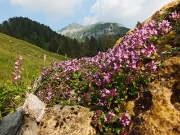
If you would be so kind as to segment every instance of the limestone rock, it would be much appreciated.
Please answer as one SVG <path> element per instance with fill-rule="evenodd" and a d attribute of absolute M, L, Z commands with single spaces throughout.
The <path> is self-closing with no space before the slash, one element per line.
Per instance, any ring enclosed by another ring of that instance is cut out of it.
<path fill-rule="evenodd" d="M 144 97 L 145 98 L 141 100 L 145 102 L 138 102 L 138 104 L 137 105 L 135 101 L 134 107 L 133 109 L 135 114 L 133 120 L 131 129 L 131 133 L 134 135 L 179 135 L 180 133 L 180 109 L 179 111 L 180 105 L 180 90 L 179 86 L 180 82 L 180 57 L 171 57 L 164 62 L 162 67 L 158 73 L 158 78 L 151 83 L 150 82 L 149 88 L 152 99 L 150 96 Z M 147 100 L 146 102 L 147 97 L 149 97 L 151 101 L 149 101 L 153 104 L 147 104 Z M 139 105 L 146 107 L 144 108 L 140 109 Z"/>
<path fill-rule="evenodd" d="M 0 135 L 15 135 L 19 127 L 20 127 L 21 121 L 23 117 L 23 113 L 24 113 L 22 108 L 19 108 L 18 110 L 6 116 L 1 120 L 3 121 L 0 121 Z"/>
<path fill-rule="evenodd" d="M 43 101 L 42 103 L 41 99 L 40 101 L 38 97 L 32 94 L 29 94 L 28 98 L 26 99 L 24 104 L 23 107 L 25 111 L 25 113 L 30 115 L 31 118 L 33 118 L 38 122 L 40 122 L 44 115 L 45 111 L 45 105 Z"/>
<path fill-rule="evenodd" d="M 38 127 L 37 123 L 29 118 L 30 117 L 24 116 L 21 126 L 16 134 L 17 135 L 39 135 L 37 134 L 38 128 Z"/>
<path fill-rule="evenodd" d="M 148 89 L 149 89 L 148 93 L 144 93 L 133 103 L 131 102 L 126 105 L 129 105 L 128 110 L 128 111 L 133 113 L 131 128 L 130 129 L 130 133 L 134 135 L 180 135 L 180 79 L 180 56 L 178 52 L 175 56 L 172 56 L 164 61 L 161 67 L 157 73 L 157 75 L 154 81 L 153 81 L 148 85 Z M 144 23 L 149 21 L 152 20 L 157 20 L 161 18 L 167 18 L 166 15 L 167 12 L 176 11 L 180 11 L 180 0 L 175 0 L 170 3 L 166 5 L 158 11 L 148 19 L 144 21 Z M 176 44 L 176 47 L 180 47 L 180 45 L 179 40 Z M 170 44 L 173 46 L 174 41 Z M 177 37 L 179 36 L 178 34 Z M 162 50 L 157 50 L 160 51 Z"/>
<path fill-rule="evenodd" d="M 91 121 L 91 117 L 92 119 L 94 113 L 92 112 L 87 108 L 79 106 L 55 106 L 51 108 L 49 108 L 47 109 L 44 117 L 40 123 L 39 130 L 38 134 L 41 135 L 95 135 L 96 133 L 94 128 L 90 126 Z"/>

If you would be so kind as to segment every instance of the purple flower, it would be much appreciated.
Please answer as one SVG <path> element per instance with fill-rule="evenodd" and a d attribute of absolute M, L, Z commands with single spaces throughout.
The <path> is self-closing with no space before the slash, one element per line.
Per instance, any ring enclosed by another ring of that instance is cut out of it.
<path fill-rule="evenodd" d="M 97 87 L 98 86 L 101 86 L 102 84 L 101 80 L 99 78 L 96 82 Z"/>
<path fill-rule="evenodd" d="M 52 94 L 52 92 L 48 92 L 48 96 L 51 96 Z"/>
<path fill-rule="evenodd" d="M 43 79 L 46 75 L 47 73 L 46 67 L 43 67 L 42 70 L 42 74 L 41 75 Z"/>
<path fill-rule="evenodd" d="M 24 69 L 20 66 L 22 66 L 22 57 L 20 56 L 18 60 L 15 62 L 14 71 L 15 72 L 12 72 L 13 77 L 12 80 L 13 78 L 13 83 L 14 83 L 19 79 L 21 78 L 21 74 Z"/>
<path fill-rule="evenodd" d="M 107 104 L 107 100 L 103 99 L 99 99 L 98 102 L 99 100 L 99 105 L 104 106 Z"/>
<path fill-rule="evenodd" d="M 67 80 L 71 79 L 70 78 L 68 75 L 64 78 Z"/>
<path fill-rule="evenodd" d="M 120 135 L 128 135 L 128 131 L 126 130 L 122 130 L 120 133 Z"/>
<path fill-rule="evenodd" d="M 100 93 L 102 98 L 107 97 L 110 95 L 110 90 L 109 90 L 105 88 L 102 90 L 100 90 Z"/>
<path fill-rule="evenodd" d="M 102 110 L 96 110 L 95 112 L 96 116 L 101 116 L 102 112 Z"/>
<path fill-rule="evenodd" d="M 103 82 L 109 84 L 111 80 L 110 81 L 111 76 L 110 73 L 106 73 L 108 74 L 104 74 L 104 77 Z"/>
<path fill-rule="evenodd" d="M 52 96 L 50 96 L 46 97 L 47 100 L 50 101 L 51 97 Z"/>
<path fill-rule="evenodd" d="M 112 112 L 108 112 L 106 116 L 104 116 L 104 122 L 107 123 L 113 123 L 114 121 L 115 114 Z"/>
<path fill-rule="evenodd" d="M 94 76 L 95 79 L 99 79 L 99 74 L 97 72 Z"/>
<path fill-rule="evenodd" d="M 175 10 L 175 12 L 172 12 L 170 16 L 170 18 L 175 19 L 180 19 L 180 11 L 178 14 Z"/>
<path fill-rule="evenodd" d="M 156 71 L 157 67 L 156 63 L 155 63 L 153 59 L 152 61 L 146 64 L 145 67 L 151 71 L 152 73 Z"/>
<path fill-rule="evenodd" d="M 104 117 L 104 121 L 106 124 L 107 120 L 106 116 L 104 116 Z"/>
<path fill-rule="evenodd" d="M 37 94 L 40 98 L 42 94 L 43 95 L 44 92 L 42 91 L 38 91 L 38 94 Z"/>
<path fill-rule="evenodd" d="M 121 122 L 124 127 L 129 126 L 131 121 L 131 119 L 128 113 L 127 112 L 124 114 L 125 115 L 119 118 L 119 122 Z"/>
<path fill-rule="evenodd" d="M 52 97 L 52 92 L 48 92 L 47 94 L 48 96 L 46 98 L 49 102 Z M 43 92 L 42 91 L 42 93 L 43 93 Z"/>
<path fill-rule="evenodd" d="M 110 92 L 111 96 L 116 96 L 117 94 L 117 89 L 115 88 L 116 89 L 112 89 Z"/>
<path fill-rule="evenodd" d="M 85 99 L 87 100 L 91 99 L 91 94 L 89 93 L 85 93 L 84 96 Z"/>
<path fill-rule="evenodd" d="M 158 27 L 160 28 L 158 28 L 162 35 L 163 34 L 167 34 L 171 29 L 170 22 L 166 20 L 163 20 L 162 22 L 158 24 Z"/>
<path fill-rule="evenodd" d="M 135 77 L 131 75 L 127 76 L 127 78 L 129 82 L 133 82 L 135 79 Z"/>
<path fill-rule="evenodd" d="M 97 124 L 99 120 L 98 118 L 93 118 L 92 122 L 93 124 Z"/>

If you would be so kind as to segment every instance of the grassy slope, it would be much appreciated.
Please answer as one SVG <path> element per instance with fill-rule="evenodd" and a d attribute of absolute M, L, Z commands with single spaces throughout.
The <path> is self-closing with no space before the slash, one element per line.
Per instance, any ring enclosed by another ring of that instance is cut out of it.
<path fill-rule="evenodd" d="M 63 56 L 46 51 L 34 45 L 28 43 L 24 41 L 13 38 L 4 34 L 0 33 L 0 86 L 6 81 L 9 79 L 11 79 L 11 74 L 13 70 L 14 63 L 21 55 L 23 58 L 23 62 L 22 60 L 23 67 L 25 70 L 23 72 L 23 76 L 25 80 L 25 77 L 27 82 L 27 78 L 32 81 L 35 76 L 36 78 L 39 74 L 40 75 L 41 70 L 44 65 L 49 65 L 51 62 L 56 61 L 60 61 L 67 60 L 67 58 Z M 46 54 L 47 58 L 47 59 L 44 63 L 44 54 Z"/>

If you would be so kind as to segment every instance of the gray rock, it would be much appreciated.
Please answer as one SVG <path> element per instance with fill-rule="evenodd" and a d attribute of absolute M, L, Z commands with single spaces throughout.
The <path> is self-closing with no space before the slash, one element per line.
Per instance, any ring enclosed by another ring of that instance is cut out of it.
<path fill-rule="evenodd" d="M 18 109 L 16 109 L 18 110 L 6 116 L 1 120 L 3 121 L 0 121 L 0 135 L 15 135 L 17 131 L 20 126 L 23 116 L 24 113 L 22 107 Z"/>
<path fill-rule="evenodd" d="M 23 107 L 25 111 L 25 114 L 29 114 L 31 118 L 35 119 L 37 121 L 35 122 L 40 122 L 44 115 L 45 111 L 45 105 L 43 101 L 42 103 L 41 99 L 40 101 L 38 97 L 32 94 L 29 94 L 28 98 L 26 99 L 24 104 Z"/>
<path fill-rule="evenodd" d="M 15 134 L 18 135 L 38 135 L 37 130 L 38 132 L 38 127 L 37 123 L 29 118 L 30 117 L 24 116 L 24 118 L 22 122 L 22 124 L 17 133 Z"/>

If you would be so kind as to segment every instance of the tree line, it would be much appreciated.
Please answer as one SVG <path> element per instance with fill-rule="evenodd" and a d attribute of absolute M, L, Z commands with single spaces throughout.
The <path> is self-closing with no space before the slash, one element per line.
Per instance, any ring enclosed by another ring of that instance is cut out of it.
<path fill-rule="evenodd" d="M 72 39 L 63 35 L 61 35 L 52 30 L 50 27 L 31 20 L 27 18 L 21 17 L 14 17 L 5 21 L 1 24 L 0 25 L 0 32 L 11 36 L 28 42 L 33 44 L 48 51 L 60 54 L 61 55 L 65 55 L 71 58 L 91 57 L 95 55 L 100 51 L 106 51 L 114 45 L 118 38 L 123 36 L 119 34 L 115 35 L 103 35 L 102 37 L 96 38 L 92 36 L 90 37 L 86 37 L 85 41 L 81 42 L 76 40 L 77 39 Z"/>

